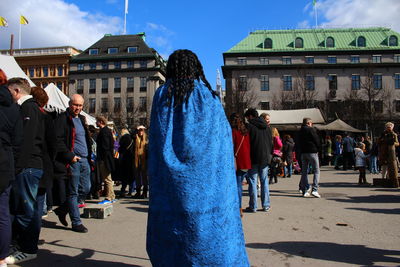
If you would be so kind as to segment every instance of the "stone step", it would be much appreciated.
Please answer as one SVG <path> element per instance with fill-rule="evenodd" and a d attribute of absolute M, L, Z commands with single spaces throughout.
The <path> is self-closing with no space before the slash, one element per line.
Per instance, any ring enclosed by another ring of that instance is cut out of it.
<path fill-rule="evenodd" d="M 104 219 L 112 214 L 113 210 L 113 206 L 110 202 L 110 204 L 89 204 L 84 208 L 82 216 L 84 218 L 89 218 Z"/>

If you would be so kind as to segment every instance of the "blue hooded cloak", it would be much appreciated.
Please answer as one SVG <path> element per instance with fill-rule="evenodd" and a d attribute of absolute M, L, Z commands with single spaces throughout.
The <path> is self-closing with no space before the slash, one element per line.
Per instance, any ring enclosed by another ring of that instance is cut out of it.
<path fill-rule="evenodd" d="M 236 267 L 249 266 L 245 245 L 239 210 L 237 188 L 234 167 L 234 161 L 231 129 L 219 99 L 213 95 L 205 85 L 195 79 L 195 87 L 188 100 L 174 109 L 173 96 L 171 105 L 168 105 L 167 91 L 169 82 L 157 89 L 153 101 L 149 139 L 149 158 L 148 163 L 150 190 L 147 237 L 147 251 L 153 266 L 223 266 Z"/>

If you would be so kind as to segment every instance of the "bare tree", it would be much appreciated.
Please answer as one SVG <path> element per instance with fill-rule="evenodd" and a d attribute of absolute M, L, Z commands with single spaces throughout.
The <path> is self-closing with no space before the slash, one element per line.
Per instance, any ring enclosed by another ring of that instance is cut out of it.
<path fill-rule="evenodd" d="M 227 95 L 225 103 L 225 109 L 227 114 L 236 113 L 240 114 L 244 113 L 245 109 L 254 105 L 257 99 L 257 96 L 251 82 L 248 81 L 248 79 L 238 78 L 234 78 L 236 79 L 232 79 L 232 85 L 227 88 Z"/>
<path fill-rule="evenodd" d="M 310 108 L 315 107 L 315 105 L 318 93 L 315 89 L 315 85 L 314 76 L 307 74 L 305 70 L 299 69 L 296 74 L 292 97 L 294 105 L 298 108 Z"/>

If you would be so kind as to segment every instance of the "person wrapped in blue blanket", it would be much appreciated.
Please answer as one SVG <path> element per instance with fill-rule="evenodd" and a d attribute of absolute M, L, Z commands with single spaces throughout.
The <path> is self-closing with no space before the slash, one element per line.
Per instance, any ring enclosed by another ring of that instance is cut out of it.
<path fill-rule="evenodd" d="M 231 130 L 220 101 L 204 76 L 202 65 L 195 54 L 189 50 L 178 50 L 169 56 L 167 66 L 166 83 L 156 90 L 153 100 L 149 137 L 149 158 L 148 167 L 150 188 L 147 236 L 147 251 L 153 266 L 249 266 L 238 205 L 237 185 L 235 179 L 234 160 Z"/>

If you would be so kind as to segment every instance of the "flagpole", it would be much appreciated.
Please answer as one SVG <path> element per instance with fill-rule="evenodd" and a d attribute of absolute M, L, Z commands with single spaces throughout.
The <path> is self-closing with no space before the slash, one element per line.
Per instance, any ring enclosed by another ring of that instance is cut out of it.
<path fill-rule="evenodd" d="M 317 1 L 315 0 L 314 5 L 315 18 L 315 22 L 316 26 L 314 27 L 318 28 L 318 20 L 317 5 Z"/>
<path fill-rule="evenodd" d="M 21 49 L 21 39 L 22 25 L 23 24 L 19 23 L 19 49 Z"/>
<path fill-rule="evenodd" d="M 124 27 L 123 34 L 126 35 L 126 24 L 127 24 L 126 22 L 128 10 L 128 0 L 125 0 L 125 4 L 124 15 Z"/>

